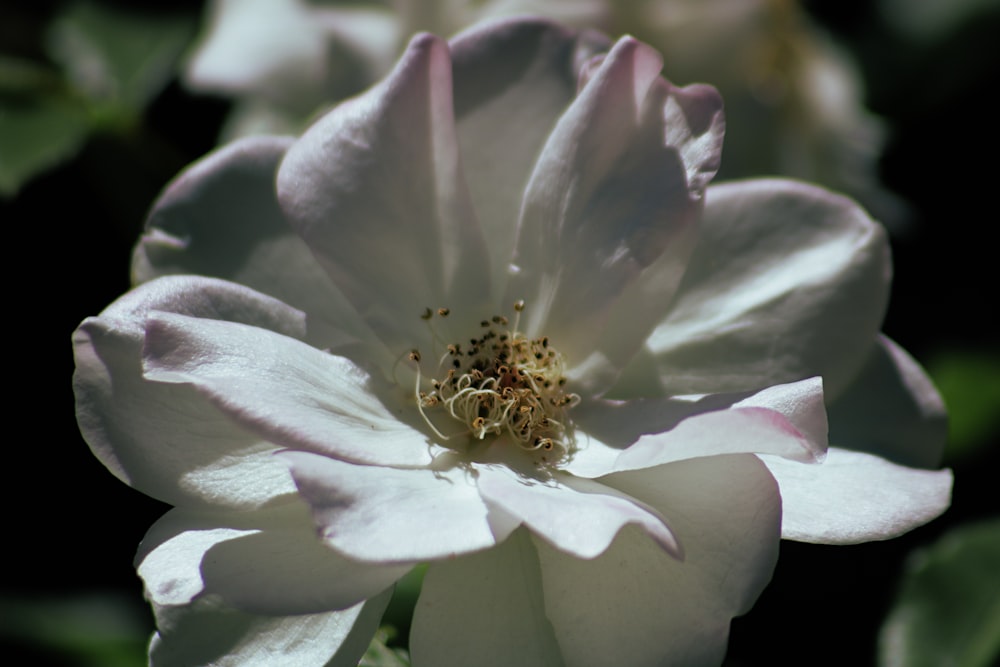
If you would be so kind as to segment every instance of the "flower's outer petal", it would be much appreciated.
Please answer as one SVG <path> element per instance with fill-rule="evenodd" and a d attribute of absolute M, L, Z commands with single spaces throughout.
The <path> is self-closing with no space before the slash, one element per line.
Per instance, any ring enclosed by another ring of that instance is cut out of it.
<path fill-rule="evenodd" d="M 559 120 L 542 151 L 526 190 L 508 296 L 527 300 L 526 331 L 550 334 L 566 357 L 579 365 L 594 350 L 614 304 L 625 289 L 669 247 L 688 245 L 700 210 L 705 178 L 717 169 L 722 135 L 721 99 L 710 86 L 676 88 L 659 76 L 662 61 L 652 48 L 625 36 L 598 62 L 574 102 Z M 664 288 L 668 294 L 677 282 Z M 683 262 L 685 252 L 674 260 Z"/>
<path fill-rule="evenodd" d="M 822 461 L 827 445 L 827 423 L 820 377 L 779 385 L 749 394 L 718 394 L 687 401 L 676 398 L 625 401 L 620 403 L 597 402 L 579 407 L 588 408 L 576 422 L 585 431 L 580 448 L 563 468 L 569 472 L 584 477 L 594 477 L 616 471 L 646 468 L 685 459 L 731 453 L 767 453 L 805 462 Z"/>
<path fill-rule="evenodd" d="M 502 290 L 514 249 L 517 221 L 529 175 L 542 147 L 559 117 L 576 97 L 578 70 L 596 51 L 610 48 L 607 38 L 596 33 L 576 33 L 560 25 L 540 20 L 499 21 L 461 33 L 450 41 L 454 71 L 455 112 L 462 159 L 471 196 L 490 248 L 494 286 Z"/>
<path fill-rule="evenodd" d="M 744 390 L 821 375 L 828 399 L 835 398 L 860 369 L 881 322 L 887 299 L 891 269 L 885 232 L 851 200 L 814 186 L 781 180 L 754 180 L 710 187 L 699 241 L 670 312 L 646 342 L 656 357 L 663 394 L 709 393 Z"/>
<path fill-rule="evenodd" d="M 304 449 L 347 460 L 384 465 L 417 466 L 431 463 L 434 450 L 424 434 L 405 424 L 373 394 L 374 379 L 350 360 L 323 352 L 297 340 L 264 329 L 219 321 L 154 312 L 147 319 L 144 353 L 145 378 L 156 382 L 188 384 L 209 398 L 212 404 L 249 430 L 280 446 Z"/>
<path fill-rule="evenodd" d="M 923 468 L 936 468 L 940 463 L 947 436 L 947 414 L 942 399 L 921 366 L 898 345 L 883 335 L 879 335 L 864 367 L 859 375 L 830 408 L 831 441 L 848 448 L 872 453 L 902 465 Z"/>
<path fill-rule="evenodd" d="M 605 551 L 622 528 L 633 524 L 639 526 L 665 551 L 679 557 L 681 550 L 664 517 L 647 505 L 592 480 L 575 478 L 571 475 L 556 474 L 547 484 L 525 477 L 504 466 L 484 466 L 479 469 L 478 487 L 483 499 L 492 512 L 498 512 L 526 526 L 535 534 L 558 549 L 579 558 L 594 558 Z"/>
<path fill-rule="evenodd" d="M 149 649 L 149 667 L 189 667 L 193 665 L 210 665 L 214 667 L 356 667 L 374 635 L 391 595 L 390 589 L 346 610 L 303 615 L 283 616 L 254 615 L 228 607 L 216 597 L 207 596 L 180 607 L 153 605 L 158 631 L 153 636 Z"/>
<path fill-rule="evenodd" d="M 311 507 L 321 537 L 328 545 L 354 559 L 380 563 L 407 563 L 444 558 L 492 547 L 515 527 L 507 526 L 505 532 L 496 531 L 489 521 L 488 510 L 477 490 L 471 471 L 464 468 L 410 470 L 351 464 L 306 452 L 290 451 L 277 455 L 289 462 L 301 495 Z"/>
<path fill-rule="evenodd" d="M 346 558 L 326 546 L 318 539 L 307 507 L 298 501 L 252 512 L 207 513 L 173 509 L 152 526 L 141 543 L 136 559 L 137 569 L 144 582 L 147 599 L 160 606 L 181 606 L 207 594 L 216 596 L 229 606 L 250 613 L 279 616 L 312 613 L 348 608 L 385 590 L 406 573 L 408 567 L 367 564 Z"/>
<path fill-rule="evenodd" d="M 473 665 L 477 667 L 559 667 L 565 665 L 545 611 L 543 587 L 536 548 L 524 530 L 518 530 L 498 547 L 482 552 L 433 563 L 428 568 L 414 614 L 410 637 L 410 650 L 414 666 Z"/>
<path fill-rule="evenodd" d="M 315 123 L 289 150 L 279 170 L 277 182 L 280 207 L 343 293 L 386 344 L 402 352 L 418 346 L 430 349 L 431 334 L 418 319 L 426 308 L 448 307 L 470 330 L 484 315 L 477 310 L 489 295 L 489 261 L 482 232 L 476 220 L 460 168 L 452 105 L 451 70 L 447 43 L 424 33 L 414 37 L 395 69 L 384 81 L 366 93 L 339 106 Z"/>
<path fill-rule="evenodd" d="M 244 323 L 292 336 L 305 336 L 304 314 L 278 301 L 238 285 L 207 277 L 166 277 L 142 285 L 123 296 L 97 316 L 86 319 L 73 335 L 76 370 L 74 377 L 78 425 L 95 455 L 119 478 L 148 495 L 174 505 L 190 507 L 221 506 L 250 509 L 296 490 L 286 468 L 272 458 L 275 447 L 236 425 L 188 387 L 151 383 L 142 378 L 142 353 L 147 315 L 152 309 Z"/>
<path fill-rule="evenodd" d="M 670 557 L 645 534 L 631 527 L 624 529 L 606 553 L 591 561 L 571 557 L 536 539 L 541 568 L 546 614 L 553 626 L 566 664 L 576 667 L 623 665 L 634 667 L 719 665 L 725 652 L 730 619 L 748 610 L 769 580 L 778 555 L 781 503 L 776 484 L 760 461 L 749 454 L 697 458 L 652 469 L 611 475 L 601 481 L 652 505 L 666 515 L 686 552 L 683 562 Z"/>
<path fill-rule="evenodd" d="M 779 484 L 784 506 L 782 537 L 805 542 L 831 544 L 850 544 L 893 538 L 926 523 L 939 515 L 949 506 L 953 478 L 950 470 L 923 470 L 900 466 L 870 454 L 831 447 L 825 461 L 820 465 L 805 466 L 791 461 L 770 456 L 761 456 Z"/>
<path fill-rule="evenodd" d="M 277 203 L 275 180 L 278 165 L 294 139 L 287 137 L 256 137 L 238 140 L 206 156 L 183 171 L 165 189 L 152 207 L 144 233 L 134 251 L 132 269 L 134 282 L 140 283 L 168 274 L 210 275 L 239 283 L 279 299 L 308 313 L 308 340 L 319 347 L 335 347 L 343 343 L 372 337 L 360 318 L 313 257 L 307 246 L 288 225 Z"/>

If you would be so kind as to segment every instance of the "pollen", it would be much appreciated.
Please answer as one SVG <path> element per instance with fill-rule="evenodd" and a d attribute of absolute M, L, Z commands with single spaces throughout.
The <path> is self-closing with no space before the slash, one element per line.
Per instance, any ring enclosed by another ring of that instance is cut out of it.
<path fill-rule="evenodd" d="M 476 439 L 502 438 L 523 450 L 538 453 L 542 462 L 556 462 L 573 452 L 574 446 L 569 411 L 580 402 L 580 396 L 566 391 L 565 360 L 546 336 L 530 338 L 517 330 L 524 301 L 514 303 L 513 327 L 508 316 L 499 314 L 483 320 L 477 336 L 464 342 L 447 344 L 429 388 L 423 389 L 419 354 L 414 350 L 408 357 L 419 365 L 415 393 L 418 408 L 425 422 L 445 441 L 464 434 Z M 443 413 L 464 425 L 465 429 L 446 436 L 429 418 L 433 413 Z M 442 307 L 436 313 L 442 317 L 450 311 Z"/>

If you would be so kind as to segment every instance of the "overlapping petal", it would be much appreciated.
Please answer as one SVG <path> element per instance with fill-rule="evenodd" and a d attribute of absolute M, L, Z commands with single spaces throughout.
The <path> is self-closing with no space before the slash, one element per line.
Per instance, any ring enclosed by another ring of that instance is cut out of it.
<path fill-rule="evenodd" d="M 579 558 L 593 558 L 604 552 L 623 528 L 629 525 L 638 525 L 665 551 L 676 557 L 681 557 L 682 548 L 662 515 L 642 502 L 592 480 L 575 478 L 571 475 L 558 474 L 545 481 L 533 479 L 503 466 L 478 466 L 477 486 L 490 511 L 506 514 L 511 522 L 525 525 L 535 534 L 559 550 Z"/>
<path fill-rule="evenodd" d="M 135 283 L 146 282 L 160 276 L 175 274 L 209 275 L 229 280 L 273 296 L 308 313 L 308 341 L 322 347 L 334 347 L 357 340 L 372 340 L 369 330 L 313 257 L 310 249 L 287 223 L 278 205 L 275 184 L 277 168 L 293 139 L 289 137 L 255 137 L 235 141 L 194 163 L 173 180 L 154 203 L 133 257 L 132 271 Z M 379 352 L 375 346 L 368 345 L 373 355 Z"/>
<path fill-rule="evenodd" d="M 474 472 L 466 466 L 408 470 L 350 464 L 305 452 L 287 452 L 279 455 L 289 462 L 301 495 L 311 506 L 321 539 L 334 548 L 355 559 L 381 563 L 411 563 L 444 558 L 492 547 L 514 529 L 513 525 L 499 527 L 490 522 L 488 509 L 477 490 Z"/>
<path fill-rule="evenodd" d="M 487 239 L 492 265 L 492 283 L 499 289 L 505 284 L 516 237 L 514 222 L 518 219 L 528 178 L 545 142 L 559 118 L 576 95 L 579 69 L 595 53 L 611 46 L 606 37 L 597 33 L 578 33 L 548 21 L 500 21 L 462 34 L 450 41 L 454 69 L 455 109 L 460 150 L 470 194 Z"/>
<path fill-rule="evenodd" d="M 887 301 L 891 269 L 885 232 L 852 201 L 814 186 L 779 180 L 758 180 L 714 186 L 709 190 L 699 243 L 670 310 L 646 343 L 654 354 L 662 394 L 707 393 L 744 390 L 821 375 L 828 398 L 834 399 L 858 373 L 880 324 Z M 621 381 L 627 393 L 629 377 Z"/>
<path fill-rule="evenodd" d="M 229 606 L 247 613 L 279 616 L 316 613 L 349 608 L 390 588 L 409 568 L 405 566 L 377 565 L 350 560 L 316 541 L 314 525 L 304 504 L 294 500 L 279 506 L 249 513 L 213 513 L 172 510 L 151 527 L 140 546 L 136 559 L 137 569 L 144 582 L 147 598 L 159 606 L 182 606 L 204 596 L 215 596 Z"/>
<path fill-rule="evenodd" d="M 522 528 L 501 544 L 487 551 L 432 564 L 428 569 L 414 614 L 410 649 L 414 665 L 475 665 L 479 667 L 559 667 L 565 665 L 545 608 L 544 591 L 537 550 L 533 542 Z"/>
<path fill-rule="evenodd" d="M 248 429 L 279 445 L 304 449 L 347 460 L 384 465 L 415 466 L 430 464 L 437 449 L 423 433 L 401 421 L 399 413 L 383 404 L 375 394 L 376 379 L 348 359 L 325 353 L 297 340 L 264 329 L 227 322 L 160 313 L 148 317 L 144 356 L 144 377 L 157 382 L 190 385 L 207 397 L 215 406 Z"/>
<path fill-rule="evenodd" d="M 340 105 L 312 126 L 289 151 L 278 173 L 278 194 L 281 207 L 294 229 L 303 237 L 338 287 L 385 343 L 402 353 L 414 347 L 430 349 L 431 333 L 417 325 L 425 308 L 449 307 L 456 311 L 451 319 L 470 328 L 484 315 L 477 311 L 490 295 L 487 249 L 462 178 L 452 106 L 451 70 L 447 43 L 427 34 L 415 37 L 388 79 L 361 96 Z"/>
<path fill-rule="evenodd" d="M 120 479 L 151 496 L 172 504 L 191 507 L 204 506 L 256 507 L 295 490 L 286 469 L 273 460 L 274 445 L 262 441 L 246 429 L 227 418 L 188 387 L 147 382 L 142 375 L 142 355 L 147 315 L 154 310 L 243 323 L 289 336 L 305 336 L 305 323 L 302 313 L 282 303 L 244 287 L 215 279 L 186 276 L 164 278 L 139 286 L 108 307 L 100 316 L 86 319 L 74 334 L 75 371 L 74 382 L 79 427 L 95 455 Z M 244 483 L 247 478 L 256 480 L 251 486 Z"/>
<path fill-rule="evenodd" d="M 879 334 L 862 370 L 837 401 L 830 406 L 831 440 L 842 447 L 873 453 L 899 464 L 921 468 L 936 468 L 940 463 L 947 436 L 947 415 L 943 402 L 926 373 L 908 353 L 887 337 Z"/>
<path fill-rule="evenodd" d="M 850 544 L 896 537 L 930 521 L 946 510 L 950 503 L 953 474 L 948 470 L 923 470 L 901 466 L 871 454 L 831 447 L 823 465 L 803 466 L 777 457 L 761 456 L 780 486 L 783 505 L 782 537 L 799 541 L 830 544 Z"/>
<path fill-rule="evenodd" d="M 827 425 L 821 378 L 812 378 L 800 382 L 773 386 L 754 393 L 721 394 L 689 399 L 675 398 L 592 403 L 581 407 L 582 413 L 577 421 L 583 432 L 579 437 L 580 448 L 566 464 L 564 469 L 578 476 L 595 477 L 611 472 L 646 468 L 691 458 L 738 453 L 767 453 L 806 463 L 821 461 L 827 448 Z"/>
<path fill-rule="evenodd" d="M 616 300 L 627 287 L 672 244 L 684 245 L 698 213 L 704 180 L 699 175 L 713 173 L 717 167 L 721 136 L 721 100 L 708 86 L 677 89 L 658 76 L 662 63 L 656 51 L 630 38 L 622 38 L 600 62 L 592 61 L 585 85 L 551 132 L 525 192 L 508 300 L 523 298 L 530 304 L 525 325 L 527 332 L 547 331 L 574 363 L 580 363 L 592 352 Z"/>
<path fill-rule="evenodd" d="M 300 667 L 304 665 L 322 665 L 326 667 L 355 667 L 368 646 L 391 595 L 390 590 L 346 610 L 289 616 L 255 615 L 231 608 L 212 596 L 202 598 L 191 604 L 178 607 L 153 605 L 158 631 L 153 635 L 149 649 L 150 667 L 188 667 L 192 665 L 212 665 L 216 667 Z"/>
<path fill-rule="evenodd" d="M 458 655 L 461 664 L 494 665 L 565 665 L 602 667 L 606 665 L 718 664 L 725 650 L 730 618 L 748 609 L 770 577 L 776 559 L 780 521 L 780 501 L 774 481 L 756 457 L 739 455 L 711 457 L 671 464 L 649 471 L 621 473 L 607 477 L 606 483 L 652 505 L 667 516 L 685 548 L 685 560 L 676 560 L 640 528 L 626 527 L 605 553 L 591 560 L 578 558 L 517 530 L 506 542 L 488 551 L 430 565 L 415 614 L 411 645 L 415 664 L 448 664 Z"/>
<path fill-rule="evenodd" d="M 605 554 L 591 562 L 570 558 L 538 542 L 547 614 L 553 625 L 566 662 L 581 667 L 620 664 L 651 667 L 664 664 L 719 665 L 725 652 L 730 618 L 748 610 L 770 578 L 777 558 L 781 503 L 775 483 L 761 463 L 750 455 L 703 457 L 652 469 L 611 475 L 604 482 L 650 504 L 667 516 L 686 552 L 683 562 L 670 558 L 640 532 L 627 529 Z"/>

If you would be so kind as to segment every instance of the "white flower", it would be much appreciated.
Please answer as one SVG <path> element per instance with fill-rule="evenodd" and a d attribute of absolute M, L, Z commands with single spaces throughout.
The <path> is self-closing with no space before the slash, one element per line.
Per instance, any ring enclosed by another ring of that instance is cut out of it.
<path fill-rule="evenodd" d="M 838 543 L 888 538 L 928 521 L 947 507 L 952 476 L 936 467 L 943 413 L 938 397 L 915 362 L 878 332 L 888 292 L 889 266 L 884 232 L 851 201 L 812 186 L 773 179 L 706 188 L 718 165 L 723 126 L 720 97 L 708 86 L 675 87 L 659 76 L 662 61 L 653 49 L 628 37 L 614 44 L 543 22 L 519 21 L 487 25 L 447 43 L 428 34 L 416 36 L 387 80 L 320 119 L 301 138 L 255 137 L 225 147 L 184 171 L 157 200 L 133 259 L 136 287 L 75 333 L 77 417 L 93 452 L 124 482 L 175 506 L 145 537 L 136 560 L 158 620 L 150 657 L 154 665 L 355 665 L 378 623 L 394 582 L 418 563 L 430 563 L 414 617 L 410 648 L 415 665 L 606 665 L 719 664 L 732 617 L 748 610 L 772 573 L 780 537 Z M 845 446 L 827 449 L 823 386 Z"/>

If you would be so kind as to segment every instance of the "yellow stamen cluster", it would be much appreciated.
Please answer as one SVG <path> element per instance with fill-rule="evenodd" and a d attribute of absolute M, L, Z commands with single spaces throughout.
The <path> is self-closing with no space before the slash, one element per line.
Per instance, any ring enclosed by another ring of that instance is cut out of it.
<path fill-rule="evenodd" d="M 567 411 L 579 402 L 579 396 L 565 391 L 564 359 L 545 336 L 529 339 L 512 327 L 505 316 L 498 315 L 481 322 L 482 335 L 468 340 L 468 344 L 458 343 L 448 344 L 439 364 L 441 376 L 431 381 L 431 391 L 424 391 L 417 387 L 418 406 L 427 423 L 443 438 L 448 439 L 427 418 L 425 408 L 442 408 L 453 418 L 465 424 L 468 430 L 464 432 L 482 440 L 489 436 L 507 436 L 524 451 L 554 452 L 557 460 L 572 450 L 572 436 Z M 419 362 L 421 356 L 414 350 L 409 359 Z M 518 316 L 523 308 L 523 301 L 514 305 Z M 436 313 L 445 317 L 449 310 L 441 308 Z"/>

